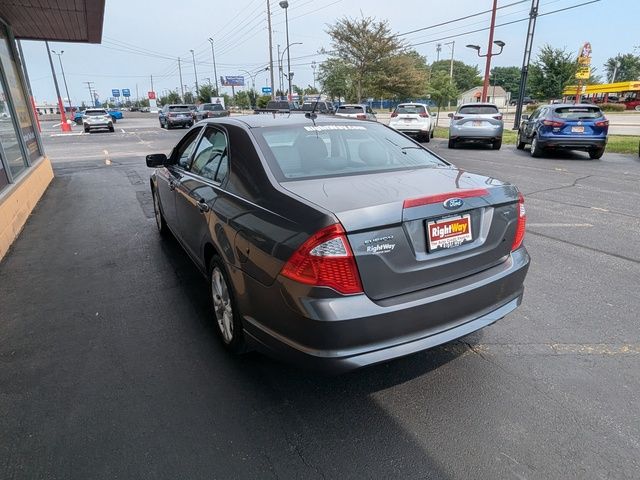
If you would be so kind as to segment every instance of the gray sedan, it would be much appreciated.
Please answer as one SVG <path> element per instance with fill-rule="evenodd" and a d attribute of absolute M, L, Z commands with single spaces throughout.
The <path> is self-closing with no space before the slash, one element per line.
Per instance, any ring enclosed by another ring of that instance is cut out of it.
<path fill-rule="evenodd" d="M 150 181 L 157 227 L 162 235 L 172 233 L 208 280 L 212 307 L 211 314 L 224 347 L 238 353 L 253 349 L 309 367 L 341 372 L 407 355 L 459 338 L 497 321 L 514 310 L 521 303 L 529 257 L 523 243 L 525 228 L 524 199 L 514 185 L 460 170 L 407 137 L 380 123 L 330 117 L 256 115 L 205 120 L 192 127 L 169 154 L 149 154 L 146 165 L 155 168 Z"/>
<path fill-rule="evenodd" d="M 493 149 L 498 150 L 501 148 L 503 131 L 504 125 L 502 115 L 495 104 L 487 103 L 472 103 L 460 105 L 455 113 L 449 114 L 450 122 L 449 137 L 448 148 L 454 148 L 460 143 L 467 142 L 491 144 Z"/>

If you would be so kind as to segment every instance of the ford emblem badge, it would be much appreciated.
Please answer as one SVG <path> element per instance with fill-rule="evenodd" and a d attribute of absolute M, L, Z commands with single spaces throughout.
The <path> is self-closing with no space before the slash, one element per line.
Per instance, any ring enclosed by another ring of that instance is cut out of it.
<path fill-rule="evenodd" d="M 444 208 L 448 210 L 455 210 L 461 208 L 464 203 L 463 199 L 457 198 L 450 198 L 446 200 L 443 203 Z"/>

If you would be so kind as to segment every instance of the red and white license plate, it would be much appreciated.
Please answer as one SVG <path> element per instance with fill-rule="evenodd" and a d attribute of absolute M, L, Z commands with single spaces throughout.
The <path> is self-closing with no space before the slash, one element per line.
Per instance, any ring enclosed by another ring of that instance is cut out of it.
<path fill-rule="evenodd" d="M 428 222 L 427 227 L 428 248 L 430 252 L 442 249 L 453 248 L 472 241 L 471 224 L 470 215 L 466 215 L 455 217 L 448 217 Z"/>
<path fill-rule="evenodd" d="M 584 126 L 574 126 L 571 128 L 571 132 L 574 133 L 584 133 Z"/>
<path fill-rule="evenodd" d="M 483 123 L 485 122 L 478 120 L 473 120 L 472 122 L 472 126 L 475 127 L 479 127 L 483 126 Z"/>

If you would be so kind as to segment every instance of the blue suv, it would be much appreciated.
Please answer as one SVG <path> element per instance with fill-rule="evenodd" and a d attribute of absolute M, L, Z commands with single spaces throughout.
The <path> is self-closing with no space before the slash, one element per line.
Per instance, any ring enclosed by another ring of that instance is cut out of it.
<path fill-rule="evenodd" d="M 516 145 L 517 149 L 524 149 L 526 144 L 531 144 L 531 156 L 540 157 L 547 151 L 556 150 L 579 150 L 588 152 L 591 159 L 598 159 L 602 157 L 607 143 L 609 123 L 598 106 L 590 104 L 555 104 L 542 106 L 535 110 L 531 116 L 523 115 L 523 120 L 518 131 Z"/>

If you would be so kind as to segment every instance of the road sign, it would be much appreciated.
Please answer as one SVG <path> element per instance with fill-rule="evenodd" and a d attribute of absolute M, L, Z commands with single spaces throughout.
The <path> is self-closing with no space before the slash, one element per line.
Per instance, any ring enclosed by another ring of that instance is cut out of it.
<path fill-rule="evenodd" d="M 265 94 L 270 94 L 272 91 L 271 87 L 265 86 L 267 87 L 262 87 L 262 93 Z"/>
<path fill-rule="evenodd" d="M 148 99 L 153 100 L 157 99 L 156 98 L 156 93 L 153 91 L 149 91 L 148 94 Z"/>
<path fill-rule="evenodd" d="M 118 89 L 112 89 L 112 96 L 115 97 L 120 97 L 120 90 Z"/>
<path fill-rule="evenodd" d="M 125 97 L 130 97 L 130 89 L 122 89 L 122 95 Z"/>
<path fill-rule="evenodd" d="M 582 65 L 578 67 L 576 74 L 576 79 L 585 80 L 589 79 L 590 75 L 591 69 L 589 65 Z"/>

